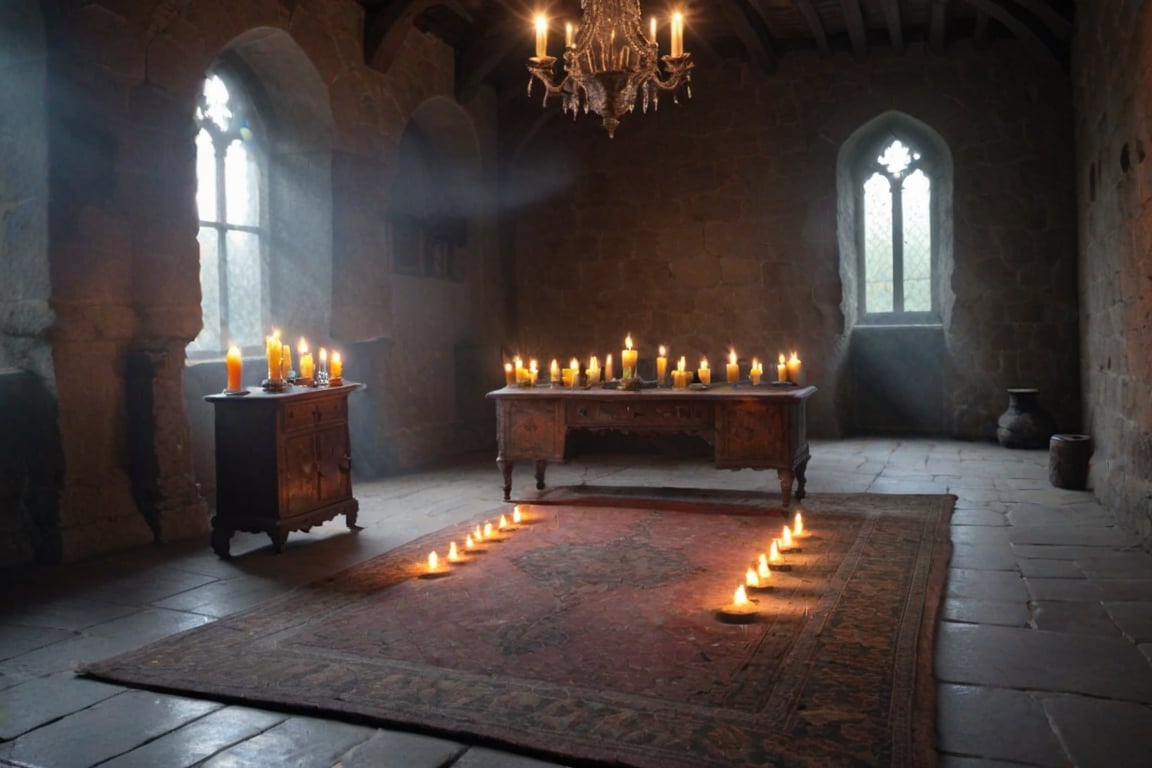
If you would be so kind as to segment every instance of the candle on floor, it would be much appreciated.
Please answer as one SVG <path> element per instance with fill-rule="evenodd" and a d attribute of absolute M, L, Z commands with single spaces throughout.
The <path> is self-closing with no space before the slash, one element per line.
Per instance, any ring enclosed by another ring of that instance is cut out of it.
<path fill-rule="evenodd" d="M 736 589 L 733 596 L 733 602 L 716 611 L 716 618 L 722 622 L 739 624 L 755 622 L 759 614 L 754 604 L 750 602 L 745 589 L 745 585 L 741 584 Z"/>
<path fill-rule="evenodd" d="M 449 562 L 458 562 L 461 558 L 455 541 L 454 540 L 450 542 L 450 546 L 448 554 L 448 558 Z"/>
<path fill-rule="evenodd" d="M 419 578 L 426 579 L 434 579 L 449 575 L 450 571 L 446 565 L 442 564 L 438 555 L 434 550 L 428 556 L 426 569 L 419 574 Z"/>
<path fill-rule="evenodd" d="M 802 515 L 801 511 L 798 510 L 795 514 L 793 528 L 793 536 L 798 537 L 802 536 L 806 534 L 804 527 Z"/>
<path fill-rule="evenodd" d="M 232 392 L 236 392 L 241 390 L 242 373 L 242 359 L 240 350 L 237 346 L 233 345 L 228 348 L 226 359 L 227 391 Z"/>

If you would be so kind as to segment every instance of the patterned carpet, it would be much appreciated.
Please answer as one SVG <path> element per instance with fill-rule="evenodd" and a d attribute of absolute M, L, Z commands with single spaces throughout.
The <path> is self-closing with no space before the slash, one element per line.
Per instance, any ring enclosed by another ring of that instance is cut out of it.
<path fill-rule="evenodd" d="M 758 621 L 737 625 L 717 621 L 716 611 L 733 601 L 734 589 L 783 526 L 780 514 L 742 504 L 704 514 L 664 508 L 656 498 L 646 506 L 522 505 L 527 521 L 440 578 L 427 578 L 427 554 L 434 548 L 443 559 L 453 539 L 462 548 L 467 532 L 511 509 L 502 507 L 242 613 L 82 669 L 82 673 L 119 683 L 401 726 L 525 751 L 573 765 L 605 763 L 642 768 L 733 768 L 753 766 L 934 766 L 932 650 L 936 612 L 947 569 L 952 496 L 823 495 L 809 497 L 802 506 L 807 533 L 783 559 L 792 570 L 773 570 L 770 590 L 751 593 Z"/>

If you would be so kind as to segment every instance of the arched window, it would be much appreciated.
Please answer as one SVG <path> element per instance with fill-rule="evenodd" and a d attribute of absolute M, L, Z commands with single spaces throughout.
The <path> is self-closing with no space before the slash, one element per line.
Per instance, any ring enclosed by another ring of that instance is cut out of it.
<path fill-rule="evenodd" d="M 861 154 L 854 176 L 857 198 L 857 226 L 861 320 L 866 323 L 939 323 L 940 311 L 937 284 L 939 266 L 933 176 L 934 156 L 909 136 L 885 134 L 880 141 L 868 145 Z"/>
<path fill-rule="evenodd" d="M 199 217 L 200 276 L 203 329 L 188 349 L 193 353 L 218 353 L 232 343 L 248 349 L 259 348 L 265 335 L 268 283 L 265 261 L 267 230 L 264 200 L 266 174 L 260 124 L 240 85 L 217 72 L 207 76 L 196 112 L 197 194 Z"/>

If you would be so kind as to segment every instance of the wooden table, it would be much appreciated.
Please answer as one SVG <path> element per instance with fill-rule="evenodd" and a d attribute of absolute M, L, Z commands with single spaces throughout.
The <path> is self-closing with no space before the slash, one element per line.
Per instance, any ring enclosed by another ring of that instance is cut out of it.
<path fill-rule="evenodd" d="M 363 385 L 348 382 L 340 386 L 316 387 L 293 386 L 281 393 L 266 392 L 258 388 L 249 388 L 245 396 L 217 394 L 204 397 L 215 407 L 216 512 L 212 520 L 211 544 L 217 555 L 229 557 L 229 541 L 235 531 L 264 532 L 271 538 L 276 552 L 281 552 L 289 531 L 306 531 L 343 513 L 348 527 L 355 530 L 359 502 L 352 496 L 350 446 L 348 424 L 348 394 Z"/>
<path fill-rule="evenodd" d="M 806 432 L 806 400 L 817 391 L 815 387 L 780 387 L 720 384 L 704 390 L 654 388 L 631 391 L 596 388 L 578 389 L 506 387 L 487 394 L 497 405 L 498 466 L 503 474 L 505 501 L 510 499 L 514 463 L 521 460 L 535 461 L 536 489 L 544 489 L 547 462 L 565 459 L 565 439 L 571 429 L 698 435 L 711 445 L 716 468 L 777 469 L 783 506 L 789 506 L 795 481 L 797 500 L 805 496 L 805 472 L 810 455 Z"/>

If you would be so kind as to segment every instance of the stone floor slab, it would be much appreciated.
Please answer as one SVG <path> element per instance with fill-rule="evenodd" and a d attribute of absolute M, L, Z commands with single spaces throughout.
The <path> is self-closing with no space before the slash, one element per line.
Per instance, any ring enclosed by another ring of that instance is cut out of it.
<path fill-rule="evenodd" d="M 1052 697 L 1043 699 L 1043 704 L 1077 768 L 1118 768 L 1122 766 L 1152 766 L 1152 708 L 1138 704 L 1073 697 Z"/>
<path fill-rule="evenodd" d="M 189 768 L 221 751 L 272 728 L 286 719 L 287 715 L 238 706 L 226 706 L 100 765 L 100 768 Z"/>
<path fill-rule="evenodd" d="M 1067 757 L 1051 729 L 1040 701 L 1029 693 L 982 686 L 940 685 L 937 692 L 939 713 L 938 724 L 939 749 L 945 752 L 974 757 L 997 759 L 1055 768 L 1067 765 Z M 988 722 L 1011 723 L 1011 728 L 989 729 Z"/>
<path fill-rule="evenodd" d="M 1014 571 L 1018 570 L 1018 561 L 1010 546 L 1006 543 L 994 545 L 981 545 L 961 542 L 954 544 L 950 567 L 961 569 Z M 965 528 L 953 528 L 954 532 Z"/>
<path fill-rule="evenodd" d="M 1011 602 L 1015 601 L 1024 602 L 1029 598 L 1027 590 L 1018 573 L 1012 572 L 953 568 L 949 570 L 946 592 L 946 596 Z"/>
<path fill-rule="evenodd" d="M 31 679 L 18 685 L 0 691 L 0 741 L 7 741 L 103 700 L 124 692 L 124 688 L 95 681 L 74 679 L 72 675 L 56 675 Z"/>
<path fill-rule="evenodd" d="M 1131 643 L 1121 638 L 1074 635 L 1030 629 L 950 623 L 946 622 L 939 627 L 936 662 L 937 678 L 942 682 L 1085 694 L 1129 701 L 1152 703 L 1152 670 L 1143 656 Z"/>
<path fill-rule="evenodd" d="M 1152 578 L 1152 554 L 1141 551 L 1115 551 L 1103 553 L 1093 551 L 1077 561 L 1078 566 L 1088 575 L 1095 578 Z"/>
<path fill-rule="evenodd" d="M 1115 527 L 1089 526 L 1056 526 L 1048 524 L 1022 526 L 1014 525 L 1008 529 L 1011 543 L 1022 545 L 1055 545 L 1109 547 L 1120 547 L 1132 545 L 1136 540 L 1132 533 Z"/>
<path fill-rule="evenodd" d="M 1018 563 L 1020 571 L 1025 578 L 1063 578 L 1080 579 L 1086 576 L 1074 560 L 1060 559 L 1043 559 L 1019 558 Z"/>
<path fill-rule="evenodd" d="M 1088 602 L 1036 602 L 1032 608 L 1032 625 L 1039 630 L 1077 634 L 1122 637 L 1122 632 L 1101 604 Z"/>
<path fill-rule="evenodd" d="M 955 527 L 964 526 L 980 526 L 1001 527 L 1009 525 L 1003 513 L 989 509 L 955 509 L 950 523 Z"/>
<path fill-rule="evenodd" d="M 376 728 L 304 717 L 291 717 L 272 728 L 220 752 L 201 764 L 205 768 L 237 768 L 241 766 L 335 766 L 346 752 L 367 741 L 375 734 Z"/>
<path fill-rule="evenodd" d="M 1104 602 L 1102 606 L 1129 640 L 1136 643 L 1152 643 L 1152 601 L 1147 602 Z"/>
<path fill-rule="evenodd" d="M 1098 604 L 1103 598 L 1103 592 L 1098 585 L 1084 578 L 1075 579 L 1051 578 L 1025 578 L 1024 581 L 1033 601 L 1093 602 Z"/>
<path fill-rule="evenodd" d="M 340 761 L 341 768 L 439 768 L 450 765 L 469 748 L 465 745 L 425 735 L 390 731 L 380 731 L 369 740 L 354 748 Z"/>
<path fill-rule="evenodd" d="M 475 747 L 470 749 L 456 762 L 452 764 L 452 768 L 560 768 L 560 764 L 520 755 L 505 753 L 481 747 Z"/>
<path fill-rule="evenodd" d="M 1027 603 L 984 600 L 960 597 L 946 597 L 942 605 L 942 617 L 948 621 L 967 623 L 1022 627 L 1029 626 L 1029 611 Z"/>

